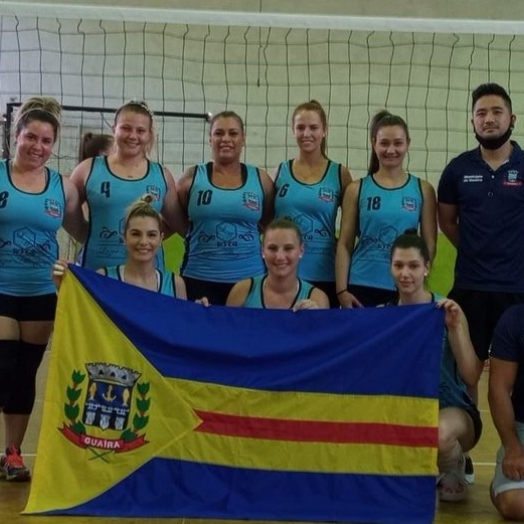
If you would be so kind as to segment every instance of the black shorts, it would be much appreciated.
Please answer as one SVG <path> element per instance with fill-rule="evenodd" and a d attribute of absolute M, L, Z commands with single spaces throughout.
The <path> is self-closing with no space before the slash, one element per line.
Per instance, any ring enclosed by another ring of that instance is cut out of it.
<path fill-rule="evenodd" d="M 474 429 L 474 441 L 473 448 L 477 444 L 480 439 L 482 433 L 483 425 L 480 413 L 478 409 L 466 410 L 467 414 L 471 417 L 473 423 Z"/>
<path fill-rule="evenodd" d="M 211 305 L 225 305 L 230 291 L 235 284 L 236 283 L 226 283 L 209 281 L 191 278 L 192 277 L 183 277 L 185 282 L 188 300 L 193 301 L 203 297 L 207 297 Z"/>
<path fill-rule="evenodd" d="M 492 341 L 494 331 L 498 321 L 506 309 L 516 304 L 524 303 L 524 293 L 515 293 L 488 291 L 467 290 L 454 287 L 450 292 L 448 297 L 457 302 L 463 310 L 468 322 L 469 326 L 470 337 L 478 357 L 482 361 L 486 360 L 489 356 L 489 351 Z"/>
<path fill-rule="evenodd" d="M 32 296 L 16 296 L 0 294 L 0 316 L 11 318 L 20 322 L 27 321 L 53 321 L 55 317 L 56 306 L 57 302 L 57 296 L 55 292 L 51 294 Z"/>
<path fill-rule="evenodd" d="M 323 291 L 328 297 L 331 308 L 340 309 L 340 304 L 336 292 L 336 285 L 334 281 L 313 281 L 309 280 L 308 282 L 317 288 Z"/>
<path fill-rule="evenodd" d="M 395 301 L 397 296 L 397 291 L 365 286 L 349 284 L 348 291 L 355 296 L 364 307 L 373 307 L 390 303 Z"/>

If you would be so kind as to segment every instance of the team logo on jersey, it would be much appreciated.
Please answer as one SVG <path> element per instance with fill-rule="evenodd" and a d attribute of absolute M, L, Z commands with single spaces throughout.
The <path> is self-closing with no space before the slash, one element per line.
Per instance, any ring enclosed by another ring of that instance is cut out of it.
<path fill-rule="evenodd" d="M 147 185 L 146 188 L 146 192 L 150 195 L 152 196 L 155 201 L 160 201 L 160 189 L 158 186 L 152 185 Z"/>
<path fill-rule="evenodd" d="M 237 246 L 237 242 L 235 240 L 237 237 L 237 229 L 235 225 L 227 222 L 221 222 L 216 226 L 216 230 L 217 246 L 222 247 L 233 247 Z"/>
<path fill-rule="evenodd" d="M 78 370 L 73 371 L 70 384 L 66 390 L 66 401 L 64 405 L 64 414 L 68 421 L 59 430 L 70 442 L 79 447 L 88 450 L 97 458 L 107 461 L 107 454 L 132 451 L 146 444 L 145 433 L 140 433 L 149 423 L 149 410 L 151 401 L 149 395 L 149 382 L 137 382 L 142 373 L 111 363 L 96 362 L 85 364 L 89 378 L 85 391 L 83 387 L 87 375 Z M 136 387 L 137 397 L 133 403 L 133 395 Z"/>
<path fill-rule="evenodd" d="M 44 203 L 44 212 L 49 216 L 53 218 L 62 218 L 62 207 L 59 201 L 55 199 L 46 199 Z"/>
<path fill-rule="evenodd" d="M 260 203 L 260 199 L 258 195 L 252 192 L 244 192 L 242 196 L 242 205 L 247 208 L 254 211 L 259 211 L 261 207 Z"/>
<path fill-rule="evenodd" d="M 307 215 L 301 214 L 294 219 L 295 224 L 299 227 L 301 231 L 304 236 L 309 236 L 313 229 L 313 220 L 309 217 Z"/>
<path fill-rule="evenodd" d="M 319 199 L 325 202 L 332 203 L 335 199 L 335 193 L 331 188 L 327 188 L 321 187 L 319 190 Z"/>
<path fill-rule="evenodd" d="M 516 170 L 509 170 L 506 174 L 503 183 L 503 185 L 508 186 L 519 186 L 523 185 L 523 181 L 519 178 L 519 172 Z"/>
<path fill-rule="evenodd" d="M 415 199 L 412 197 L 403 197 L 402 202 L 402 209 L 412 212 L 412 211 L 416 211 L 417 207 L 417 203 Z"/>

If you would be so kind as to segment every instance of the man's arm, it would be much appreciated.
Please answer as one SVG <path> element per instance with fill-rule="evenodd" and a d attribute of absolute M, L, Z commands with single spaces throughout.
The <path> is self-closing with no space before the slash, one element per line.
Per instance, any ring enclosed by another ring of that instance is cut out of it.
<path fill-rule="evenodd" d="M 505 457 L 502 466 L 504 474 L 512 480 L 520 480 L 524 478 L 524 450 L 520 442 L 515 429 L 515 416 L 511 400 L 511 396 L 518 370 L 518 363 L 491 357 L 490 366 L 488 400 L 493 421 L 505 450 Z"/>

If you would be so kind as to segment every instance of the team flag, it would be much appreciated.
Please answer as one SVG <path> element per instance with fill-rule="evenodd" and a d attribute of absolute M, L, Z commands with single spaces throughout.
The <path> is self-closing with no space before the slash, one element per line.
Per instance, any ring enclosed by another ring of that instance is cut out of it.
<path fill-rule="evenodd" d="M 287 520 L 417 524 L 432 523 L 435 510 L 439 372 L 443 331 L 443 314 L 432 305 L 376 308 L 359 310 L 285 311 L 202 306 L 157 294 L 72 266 L 60 289 L 42 424 L 31 491 L 25 512 L 116 517 L 175 517 L 225 519 Z"/>

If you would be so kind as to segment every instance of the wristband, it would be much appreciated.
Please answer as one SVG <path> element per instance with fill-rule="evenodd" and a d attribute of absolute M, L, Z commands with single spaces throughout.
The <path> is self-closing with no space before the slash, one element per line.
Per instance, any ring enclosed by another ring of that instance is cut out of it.
<path fill-rule="evenodd" d="M 342 290 L 336 293 L 336 295 L 337 297 L 344 293 L 348 291 L 349 290 L 346 289 Z"/>

